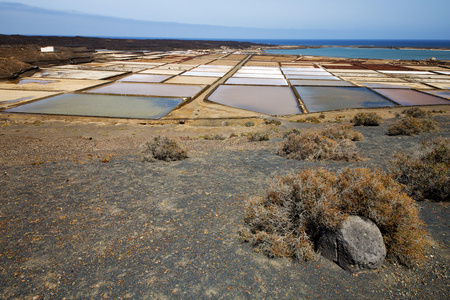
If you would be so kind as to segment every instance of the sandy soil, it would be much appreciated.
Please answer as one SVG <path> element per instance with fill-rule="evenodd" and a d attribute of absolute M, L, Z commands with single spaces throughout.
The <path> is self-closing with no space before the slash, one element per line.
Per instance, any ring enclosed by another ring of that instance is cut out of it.
<path fill-rule="evenodd" d="M 410 150 L 425 139 L 441 136 L 450 137 L 450 117 L 448 113 L 434 114 L 441 126 L 441 132 L 410 137 L 393 137 L 385 135 L 394 113 L 386 111 L 382 127 L 356 127 L 366 137 L 356 144 L 365 161 L 352 163 L 334 162 L 310 162 L 287 160 L 275 154 L 282 140 L 282 132 L 291 128 L 307 129 L 324 125 L 282 121 L 282 126 L 264 125 L 260 119 L 256 127 L 244 127 L 245 120 L 230 120 L 231 126 L 221 126 L 221 120 L 205 120 L 182 124 L 148 125 L 109 122 L 67 121 L 36 116 L 2 115 L 0 131 L 0 188 L 0 297 L 12 299 L 62 299 L 101 298 L 128 299 L 181 298 L 185 299 L 212 298 L 350 299 L 446 299 L 449 291 L 448 270 L 450 256 L 449 245 L 448 203 L 420 202 L 422 217 L 428 225 L 428 233 L 433 246 L 427 254 L 428 260 L 424 265 L 410 269 L 390 263 L 375 271 L 352 275 L 324 258 L 314 262 L 294 261 L 290 259 L 270 259 L 259 253 L 254 253 L 250 245 L 239 242 L 238 231 L 243 224 L 243 204 L 246 198 L 262 193 L 268 181 L 275 176 L 291 173 L 312 167 L 322 167 L 337 171 L 347 167 L 377 167 L 387 170 L 389 159 L 396 150 Z M 140 158 L 140 145 L 158 134 L 171 137 L 188 150 L 189 159 L 178 162 L 143 163 Z M 242 134 L 249 131 L 270 131 L 271 139 L 266 142 L 248 142 L 245 136 L 217 141 L 203 140 L 205 134 L 221 134 L 227 137 L 232 133 Z M 341 112 L 326 114 L 325 122 L 350 118 Z"/>

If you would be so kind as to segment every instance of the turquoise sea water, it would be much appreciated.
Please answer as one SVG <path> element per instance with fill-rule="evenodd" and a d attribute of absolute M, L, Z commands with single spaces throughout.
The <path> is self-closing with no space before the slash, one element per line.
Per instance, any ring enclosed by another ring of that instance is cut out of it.
<path fill-rule="evenodd" d="M 439 60 L 450 60 L 450 51 L 440 50 L 421 50 L 397 49 L 375 48 L 365 48 L 343 47 L 326 47 L 322 48 L 291 49 L 275 49 L 265 51 L 268 53 L 274 54 L 297 55 L 301 55 L 324 56 L 329 57 L 352 58 L 377 59 L 406 60 L 425 60 L 433 57 Z"/>

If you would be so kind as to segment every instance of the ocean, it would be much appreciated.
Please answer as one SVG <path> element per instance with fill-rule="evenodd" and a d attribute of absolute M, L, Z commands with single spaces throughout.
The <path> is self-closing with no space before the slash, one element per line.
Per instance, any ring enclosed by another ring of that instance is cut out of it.
<path fill-rule="evenodd" d="M 438 50 L 441 49 L 450 49 L 450 40 L 403 40 L 399 39 L 395 40 L 369 39 L 365 40 L 359 39 L 358 40 L 352 39 L 217 39 L 211 38 L 209 39 L 195 39 L 198 40 L 227 40 L 275 45 L 283 45 L 290 46 L 294 45 L 305 46 L 329 46 L 331 47 L 300 49 L 280 49 L 268 50 L 265 52 L 275 54 L 285 54 L 323 56 L 332 57 L 374 59 L 409 60 L 425 60 L 433 57 L 439 60 L 450 60 L 450 51 Z M 395 49 L 398 47 L 405 47 L 418 48 L 418 50 Z M 123 39 L 148 39 L 146 38 L 119 37 Z M 174 38 L 172 39 L 195 40 L 191 39 Z M 365 48 L 355 48 L 354 46 L 362 46 Z M 120 38 L 118 37 L 106 37 L 109 38 Z M 354 47 L 341 47 L 343 46 L 352 46 Z M 421 50 L 424 48 L 428 50 Z"/>
<path fill-rule="evenodd" d="M 318 46 L 363 46 L 372 47 L 370 46 L 379 47 L 403 47 L 426 48 L 450 48 L 450 40 L 397 40 L 369 39 L 365 40 L 361 39 L 244 39 L 238 39 L 235 41 L 242 41 L 275 45 L 281 45 Z"/>

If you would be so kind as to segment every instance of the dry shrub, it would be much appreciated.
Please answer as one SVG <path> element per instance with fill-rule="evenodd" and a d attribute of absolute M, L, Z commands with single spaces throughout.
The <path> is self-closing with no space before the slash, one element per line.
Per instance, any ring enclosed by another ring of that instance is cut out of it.
<path fill-rule="evenodd" d="M 247 127 L 251 127 L 255 126 L 255 122 L 253 121 L 248 121 L 244 123 L 244 126 Z"/>
<path fill-rule="evenodd" d="M 437 138 L 430 141 L 424 141 L 421 146 L 410 153 L 397 152 L 391 162 L 391 172 L 394 178 L 401 183 L 406 185 L 408 194 L 418 200 L 425 198 L 441 201 L 450 201 L 450 138 Z"/>
<path fill-rule="evenodd" d="M 225 140 L 226 138 L 222 135 L 216 134 L 212 134 L 214 135 L 205 135 L 203 138 L 206 140 Z"/>
<path fill-rule="evenodd" d="M 273 119 L 266 119 L 264 123 L 266 124 L 264 125 L 272 125 L 279 126 L 281 125 L 281 121 Z"/>
<path fill-rule="evenodd" d="M 435 132 L 440 130 L 436 121 L 431 119 L 420 119 L 412 117 L 408 117 L 398 121 L 392 125 L 388 129 L 388 135 L 415 135 L 419 134 L 423 132 Z"/>
<path fill-rule="evenodd" d="M 413 108 L 406 109 L 401 112 L 407 116 L 407 117 L 422 118 L 426 118 L 431 116 L 431 113 L 427 111 L 425 111 L 417 107 L 411 107 Z"/>
<path fill-rule="evenodd" d="M 352 123 L 356 126 L 379 126 L 381 121 L 381 117 L 375 113 L 359 113 L 352 118 Z"/>
<path fill-rule="evenodd" d="M 259 141 L 266 141 L 270 138 L 268 133 L 266 132 L 253 132 L 255 133 L 250 133 L 247 137 L 250 142 Z"/>
<path fill-rule="evenodd" d="M 321 229 L 326 228 L 333 230 L 337 228 L 351 215 L 361 216 L 370 219 L 379 227 L 386 245 L 388 258 L 398 261 L 406 265 L 421 262 L 424 258 L 424 252 L 428 244 L 425 235 L 424 224 L 419 218 L 418 208 L 414 200 L 402 192 L 402 186 L 396 182 L 388 175 L 380 171 L 371 172 L 367 169 L 346 169 L 338 175 L 320 168 L 307 170 L 301 173 L 277 178 L 269 187 L 263 196 L 250 198 L 247 203 L 244 220 L 248 226 L 240 232 L 243 240 L 253 244 L 255 250 L 262 252 L 272 257 L 292 257 L 308 260 L 317 258 L 318 254 L 314 251 L 314 244 Z"/>
<path fill-rule="evenodd" d="M 181 160 L 187 158 L 187 151 L 179 147 L 176 142 L 166 137 L 157 136 L 151 141 L 143 144 L 143 151 L 142 149 L 143 156 L 142 160 L 145 161 L 152 162 L 156 160 L 170 161 L 174 161 Z"/>
<path fill-rule="evenodd" d="M 346 139 L 340 141 L 336 141 L 317 133 L 307 131 L 305 132 L 300 132 L 296 134 L 290 134 L 285 142 L 283 143 L 278 151 L 278 155 L 291 159 L 308 160 L 336 160 L 357 161 L 361 159 L 357 154 L 355 144 Z"/>
<path fill-rule="evenodd" d="M 287 138 L 289 135 L 294 134 L 300 134 L 301 131 L 295 128 L 288 130 L 283 133 L 283 138 Z"/>
<path fill-rule="evenodd" d="M 352 129 L 352 126 L 348 125 L 338 125 L 336 126 L 330 126 L 322 130 L 321 133 L 324 136 L 334 140 L 342 140 L 346 139 L 354 141 L 359 141 L 363 139 L 363 135 L 359 132 L 356 131 Z"/>

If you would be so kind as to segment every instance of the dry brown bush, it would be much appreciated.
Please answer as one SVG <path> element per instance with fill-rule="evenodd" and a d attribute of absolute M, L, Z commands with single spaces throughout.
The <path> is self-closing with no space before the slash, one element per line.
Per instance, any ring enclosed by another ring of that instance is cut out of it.
<path fill-rule="evenodd" d="M 379 126 L 381 121 L 381 117 L 375 113 L 359 113 L 352 118 L 352 123 L 356 126 Z"/>
<path fill-rule="evenodd" d="M 419 134 L 423 132 L 434 132 L 439 131 L 438 123 L 434 120 L 430 119 L 420 119 L 412 117 L 408 117 L 398 121 L 392 125 L 388 129 L 388 135 L 415 135 Z"/>
<path fill-rule="evenodd" d="M 291 159 L 308 160 L 336 160 L 357 161 L 361 159 L 357 154 L 355 145 L 347 139 L 340 140 L 339 142 L 314 132 L 306 131 L 289 135 L 278 151 L 278 155 Z"/>
<path fill-rule="evenodd" d="M 334 140 L 342 140 L 347 139 L 353 141 L 359 141 L 363 139 L 363 135 L 360 132 L 353 130 L 352 126 L 348 125 L 337 125 L 333 126 L 330 126 L 322 130 L 320 133 L 324 136 Z"/>
<path fill-rule="evenodd" d="M 391 162 L 391 172 L 394 178 L 401 183 L 406 185 L 408 194 L 418 200 L 426 198 L 441 201 L 450 201 L 450 139 L 446 138 L 438 138 L 430 141 L 424 141 L 420 147 L 409 153 L 397 152 Z"/>
<path fill-rule="evenodd" d="M 253 132 L 255 133 L 251 133 L 248 135 L 248 139 L 250 142 L 259 141 L 266 141 L 270 139 L 269 133 L 267 132 Z"/>
<path fill-rule="evenodd" d="M 153 140 L 142 145 L 143 150 L 142 151 L 143 156 L 142 159 L 144 161 L 152 162 L 156 160 L 170 161 L 174 161 L 181 160 L 187 158 L 187 151 L 179 147 L 176 142 L 166 137 L 157 136 Z"/>
<path fill-rule="evenodd" d="M 407 117 L 422 118 L 430 117 L 431 115 L 432 114 L 428 111 L 425 111 L 417 107 L 411 107 L 413 108 L 409 108 L 402 111 L 402 113 L 406 115 Z"/>
<path fill-rule="evenodd" d="M 355 215 L 370 219 L 380 228 L 387 250 L 387 257 L 407 265 L 424 261 L 424 252 L 427 247 L 428 243 L 425 237 L 424 223 L 418 218 L 419 210 L 414 200 L 402 192 L 402 186 L 396 182 L 388 175 L 380 171 L 371 172 L 367 169 L 346 169 L 338 175 L 320 168 L 307 170 L 301 173 L 278 178 L 272 182 L 263 196 L 250 198 L 247 202 L 244 221 L 248 226 L 241 231 L 241 236 L 244 241 L 251 243 L 256 251 L 262 252 L 271 257 L 292 257 L 309 260 L 319 257 L 314 248 L 314 243 L 321 229 L 327 228 L 332 230 L 338 228 L 349 215 Z"/>

